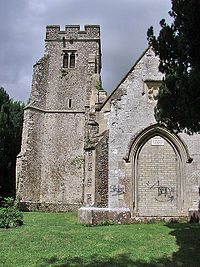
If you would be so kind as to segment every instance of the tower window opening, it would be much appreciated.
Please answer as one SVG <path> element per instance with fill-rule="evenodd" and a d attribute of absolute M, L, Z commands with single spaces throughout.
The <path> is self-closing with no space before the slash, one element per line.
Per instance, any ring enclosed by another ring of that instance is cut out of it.
<path fill-rule="evenodd" d="M 64 52 L 63 63 L 63 68 L 75 68 L 75 52 Z"/>
<path fill-rule="evenodd" d="M 72 108 L 72 99 L 69 99 L 68 102 L 68 108 Z"/>
<path fill-rule="evenodd" d="M 74 68 L 75 66 L 75 53 L 71 53 L 70 58 L 70 68 Z"/>
<path fill-rule="evenodd" d="M 95 57 L 95 73 L 97 73 L 97 59 Z"/>
<path fill-rule="evenodd" d="M 66 46 L 65 37 L 62 38 L 63 44 L 63 48 L 67 47 Z"/>
<path fill-rule="evenodd" d="M 68 57 L 68 53 L 65 53 L 63 59 L 63 68 L 68 68 L 68 61 L 69 63 Z"/>

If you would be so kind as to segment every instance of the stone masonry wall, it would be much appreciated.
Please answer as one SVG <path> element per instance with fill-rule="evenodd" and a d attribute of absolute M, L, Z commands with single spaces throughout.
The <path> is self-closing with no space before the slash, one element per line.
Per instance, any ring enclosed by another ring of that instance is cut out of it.
<path fill-rule="evenodd" d="M 136 159 L 131 157 L 130 162 L 124 162 L 129 149 L 131 140 L 144 129 L 156 123 L 154 116 L 154 107 L 156 103 L 156 95 L 157 87 L 154 94 L 154 87 L 161 81 L 163 76 L 158 70 L 159 59 L 154 54 L 152 50 L 148 49 L 140 58 L 119 85 L 115 92 L 116 96 L 119 89 L 120 91 L 120 99 L 110 98 L 110 112 L 104 113 L 107 120 L 109 131 L 109 208 L 129 208 L 134 215 L 133 190 L 133 185 L 135 177 L 134 163 Z M 182 192 L 177 193 L 182 195 L 182 206 L 176 214 L 178 216 L 184 216 L 188 214 L 188 209 L 197 205 L 199 197 L 198 188 L 199 188 L 198 179 L 199 175 L 200 149 L 199 150 L 200 139 L 199 135 L 189 136 L 182 134 L 180 137 L 186 145 L 189 154 L 193 160 L 187 162 L 187 159 L 182 158 L 178 161 L 181 169 L 181 180 Z M 158 215 L 156 206 L 150 215 Z"/>
<path fill-rule="evenodd" d="M 96 148 L 96 160 L 95 173 L 96 187 L 95 194 L 96 198 L 95 202 L 95 206 L 103 208 L 108 207 L 108 154 L 109 138 L 108 131 L 104 132 L 104 136 L 98 144 Z"/>
<path fill-rule="evenodd" d="M 56 203 L 68 206 L 73 205 L 78 206 L 83 199 L 84 162 L 85 122 L 85 107 L 90 105 L 90 99 L 92 92 L 92 88 L 94 81 L 93 76 L 99 74 L 101 69 L 100 54 L 100 31 L 99 26 L 95 26 L 89 25 L 85 27 L 85 31 L 80 31 L 80 27 L 67 25 L 65 31 L 61 31 L 59 26 L 47 26 L 46 32 L 45 49 L 44 57 L 35 64 L 34 71 L 30 103 L 25 111 L 25 118 L 23 130 L 22 145 L 21 153 L 19 159 L 21 168 L 20 173 L 20 183 L 19 187 L 21 202 L 34 203 L 45 203 L 51 205 Z M 63 65 L 64 53 L 75 53 L 75 66 L 71 67 L 67 67 Z"/>
<path fill-rule="evenodd" d="M 82 199 L 83 162 L 81 159 L 83 158 L 84 128 L 84 114 L 70 113 L 62 113 L 58 114 L 52 113 L 54 114 L 46 114 L 45 117 L 43 139 L 42 159 L 41 176 L 41 184 L 40 199 L 41 201 L 68 203 L 79 203 Z"/>
<path fill-rule="evenodd" d="M 122 182 L 126 185 L 126 171 L 123 159 L 127 153 L 129 143 L 132 137 L 143 128 L 148 127 L 151 123 L 155 123 L 155 119 L 153 113 L 154 103 L 149 101 L 146 94 L 144 94 L 144 80 L 162 80 L 162 75 L 157 69 L 159 60 L 154 55 L 152 51 L 148 50 L 143 55 L 129 74 L 119 86 L 118 90 L 123 93 L 120 98 L 120 100 L 114 99 L 111 102 L 111 108 L 110 113 L 107 117 L 109 130 L 109 143 L 110 141 L 109 150 L 109 208 L 124 207 L 134 208 L 131 203 L 126 203 L 124 199 L 119 199 L 118 193 L 112 193 L 114 187 L 117 191 L 122 186 Z M 127 199 L 132 199 L 132 179 L 129 179 L 129 186 L 127 183 L 125 190 L 125 195 L 128 194 Z"/>
<path fill-rule="evenodd" d="M 20 170 L 17 170 L 17 176 L 19 180 L 18 183 L 18 192 L 20 199 L 23 203 L 25 201 L 29 201 L 38 202 L 40 199 L 40 188 L 41 180 L 40 182 L 41 168 L 41 164 L 40 160 L 42 157 L 42 150 L 39 149 L 42 147 L 42 136 L 41 125 L 44 118 L 42 112 L 35 112 L 27 108 L 24 112 L 23 137 L 22 135 L 22 147 L 21 154 L 19 159 L 21 162 L 21 166 Z"/>

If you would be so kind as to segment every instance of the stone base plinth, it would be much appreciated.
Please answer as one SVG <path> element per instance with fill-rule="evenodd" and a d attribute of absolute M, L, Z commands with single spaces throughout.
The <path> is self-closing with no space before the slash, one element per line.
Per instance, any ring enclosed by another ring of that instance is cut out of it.
<path fill-rule="evenodd" d="M 89 224 L 96 225 L 100 222 L 107 220 L 109 220 L 117 224 L 122 223 L 128 223 L 130 222 L 131 214 L 130 210 L 125 208 L 117 209 L 102 208 L 88 207 L 81 207 L 78 211 L 78 222 L 83 223 Z"/>
<path fill-rule="evenodd" d="M 164 222 L 168 223 L 171 222 L 169 223 L 182 222 L 187 222 L 188 220 L 188 216 L 148 216 L 138 217 L 136 216 L 131 218 L 130 223 L 153 223 Z"/>
<path fill-rule="evenodd" d="M 105 208 L 85 207 L 81 207 L 78 211 L 78 222 L 87 224 L 96 225 L 103 221 L 108 220 L 112 221 L 116 224 L 137 223 L 161 222 L 172 222 L 183 221 L 187 222 L 188 220 L 188 216 L 149 216 L 141 217 L 137 216 L 131 217 L 131 213 L 129 209 L 125 208 L 113 209 Z"/>
<path fill-rule="evenodd" d="M 31 202 L 19 202 L 18 204 L 18 208 L 23 211 L 36 211 L 53 212 L 64 212 L 73 211 L 77 211 L 80 206 L 80 204 L 76 203 L 75 204 L 53 203 L 44 202 L 38 203 L 40 202 L 35 203 Z"/>

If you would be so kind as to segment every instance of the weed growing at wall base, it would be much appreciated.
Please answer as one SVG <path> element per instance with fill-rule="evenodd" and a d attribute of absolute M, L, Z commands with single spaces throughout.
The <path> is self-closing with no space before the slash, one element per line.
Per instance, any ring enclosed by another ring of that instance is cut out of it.
<path fill-rule="evenodd" d="M 15 227 L 19 226 L 23 224 L 23 214 L 17 209 L 15 204 L 13 198 L 9 197 L 10 198 L 5 198 L 5 199 L 2 203 L 2 207 L 0 207 L 0 228 L 8 228 Z"/>
<path fill-rule="evenodd" d="M 15 227 L 19 226 L 23 224 L 23 220 L 22 222 L 23 217 L 22 213 L 18 210 L 16 208 L 12 207 L 4 208 L 5 207 L 1 208 L 0 209 L 0 228 L 8 228 Z"/>

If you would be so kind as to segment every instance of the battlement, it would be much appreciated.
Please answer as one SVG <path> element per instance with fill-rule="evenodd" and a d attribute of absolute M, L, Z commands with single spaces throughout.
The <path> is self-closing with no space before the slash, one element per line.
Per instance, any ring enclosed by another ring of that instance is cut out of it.
<path fill-rule="evenodd" d="M 65 25 L 65 30 L 63 31 L 60 30 L 60 26 L 58 25 L 48 25 L 46 28 L 46 40 L 52 40 L 59 39 L 64 37 L 67 39 L 72 39 L 70 38 L 77 39 L 99 39 L 100 37 L 100 26 L 98 25 L 86 25 L 84 26 L 84 30 L 80 30 L 80 25 Z"/>

